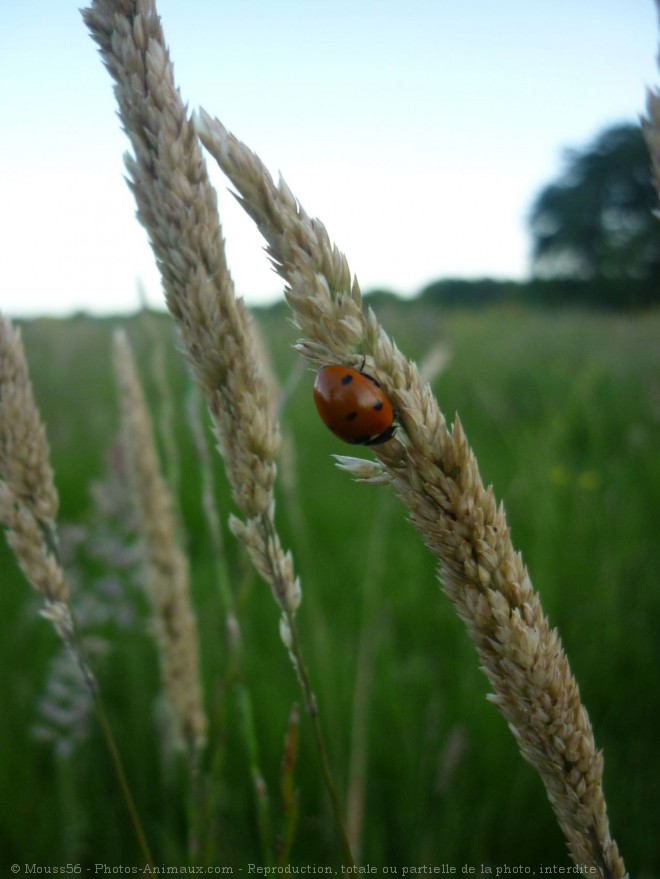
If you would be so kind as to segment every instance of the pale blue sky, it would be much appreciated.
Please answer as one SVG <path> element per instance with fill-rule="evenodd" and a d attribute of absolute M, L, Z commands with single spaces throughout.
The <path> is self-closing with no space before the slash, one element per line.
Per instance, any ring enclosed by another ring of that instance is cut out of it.
<path fill-rule="evenodd" d="M 563 148 L 584 145 L 609 123 L 634 120 L 644 108 L 645 88 L 656 83 L 657 21 L 653 0 L 410 0 L 406 2 L 283 0 L 159 0 L 158 5 L 182 94 L 192 107 L 203 105 L 260 155 L 274 174 L 281 173 L 309 213 L 321 218 L 366 290 L 378 285 L 411 294 L 438 277 L 524 277 L 528 270 L 529 242 L 525 221 L 534 194 L 560 170 Z M 0 1 L 0 252 L 3 256 L 0 308 L 11 315 L 62 314 L 78 308 L 102 313 L 136 308 L 138 280 L 155 306 L 163 301 L 151 253 L 123 178 L 122 154 L 128 146 L 116 117 L 109 78 L 84 27 L 75 2 L 65 0 Z M 227 180 L 213 170 L 236 289 L 252 303 L 280 296 L 282 285 L 270 268 L 259 237 L 227 192 Z"/>

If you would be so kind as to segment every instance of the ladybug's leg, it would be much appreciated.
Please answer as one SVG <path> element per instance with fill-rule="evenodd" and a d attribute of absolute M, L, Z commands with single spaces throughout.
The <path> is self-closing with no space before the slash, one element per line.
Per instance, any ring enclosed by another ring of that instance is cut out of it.
<path fill-rule="evenodd" d="M 396 424 L 393 423 L 388 429 L 378 436 L 371 438 L 360 444 L 367 446 L 372 445 L 379 445 L 384 443 L 390 440 L 393 436 L 396 430 Z"/>

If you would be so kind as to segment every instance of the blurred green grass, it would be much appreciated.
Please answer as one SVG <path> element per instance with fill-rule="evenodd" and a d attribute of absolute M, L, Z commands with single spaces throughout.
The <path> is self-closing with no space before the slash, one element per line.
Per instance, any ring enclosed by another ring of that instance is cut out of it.
<path fill-rule="evenodd" d="M 605 751 L 605 786 L 613 832 L 632 875 L 660 873 L 657 719 L 660 715 L 658 622 L 660 553 L 660 312 L 630 315 L 514 308 L 440 312 L 427 304 L 386 302 L 378 316 L 406 354 L 419 361 L 438 344 L 446 344 L 452 359 L 432 384 L 447 419 L 459 413 L 486 480 L 505 504 L 515 546 L 521 550 L 550 621 L 559 628 L 600 745 Z M 477 665 L 475 651 L 439 589 L 433 562 L 387 489 L 356 485 L 332 466 L 331 453 L 351 453 L 321 426 L 311 402 L 312 373 L 304 371 L 283 413 L 287 457 L 278 489 L 277 521 L 304 585 L 299 624 L 337 782 L 343 795 L 350 784 L 351 713 L 360 640 L 365 638 L 369 657 L 367 716 L 368 756 L 362 859 L 378 865 L 448 864 L 568 864 L 565 848 L 540 781 L 521 759 L 504 721 L 485 700 L 487 684 Z M 65 861 L 135 863 L 139 860 L 99 735 L 95 732 L 68 763 L 30 736 L 49 658 L 58 647 L 3 540 L 0 546 L 3 612 L 0 618 L 3 720 L 0 729 L 0 855 L 3 864 Z M 154 313 L 125 320 L 155 413 L 160 407 L 153 367 L 154 351 L 164 345 L 179 455 L 181 518 L 192 569 L 209 709 L 226 721 L 210 745 L 223 755 L 216 787 L 222 813 L 217 832 L 218 863 L 260 862 L 247 761 L 231 696 L 220 687 L 228 656 L 200 492 L 199 468 L 184 409 L 190 386 L 170 321 Z M 119 420 L 109 352 L 112 331 L 120 320 L 79 318 L 27 322 L 22 328 L 37 400 L 47 427 L 62 505 L 61 522 L 85 522 L 89 514 L 89 484 L 100 475 Z M 158 863 L 185 857 L 185 822 L 177 779 L 163 767 L 154 712 L 159 677 L 144 617 L 98 670 L 108 709 Z M 227 564 L 239 593 L 247 683 L 253 698 L 261 756 L 276 826 L 282 744 L 290 707 L 299 698 L 293 672 L 279 640 L 277 610 L 266 586 L 252 577 L 241 553 L 226 531 Z M 308 726 L 303 716 L 297 780 L 302 804 L 293 863 L 338 863 L 339 854 Z M 294 333 L 280 309 L 257 315 L 279 381 L 285 382 L 295 368 Z M 231 506 L 218 460 L 217 493 L 225 525 Z"/>

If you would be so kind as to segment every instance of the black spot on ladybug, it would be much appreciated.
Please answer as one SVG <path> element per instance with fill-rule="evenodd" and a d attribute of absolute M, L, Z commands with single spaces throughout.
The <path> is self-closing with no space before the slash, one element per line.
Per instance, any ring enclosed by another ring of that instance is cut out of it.
<path fill-rule="evenodd" d="M 345 420 L 349 422 L 354 421 L 358 416 L 358 412 L 356 411 L 352 411 L 345 416 Z"/>
<path fill-rule="evenodd" d="M 352 375 L 348 374 L 346 374 L 346 375 L 342 377 L 341 382 L 342 385 L 346 385 L 350 384 L 353 380 L 353 379 Z"/>
<path fill-rule="evenodd" d="M 379 411 L 383 408 L 383 404 L 384 405 L 382 401 L 379 401 L 374 404 L 373 408 L 375 411 Z"/>

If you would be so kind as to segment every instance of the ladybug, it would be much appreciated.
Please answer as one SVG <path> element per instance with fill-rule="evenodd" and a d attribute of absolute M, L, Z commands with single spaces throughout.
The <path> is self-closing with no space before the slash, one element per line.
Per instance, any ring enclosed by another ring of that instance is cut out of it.
<path fill-rule="evenodd" d="M 315 405 L 323 422 L 340 439 L 351 444 L 376 445 L 389 441 L 395 430 L 395 414 L 391 404 L 383 392 L 379 383 L 373 377 L 345 366 L 333 365 L 322 368 L 317 375 L 313 391 Z"/>

